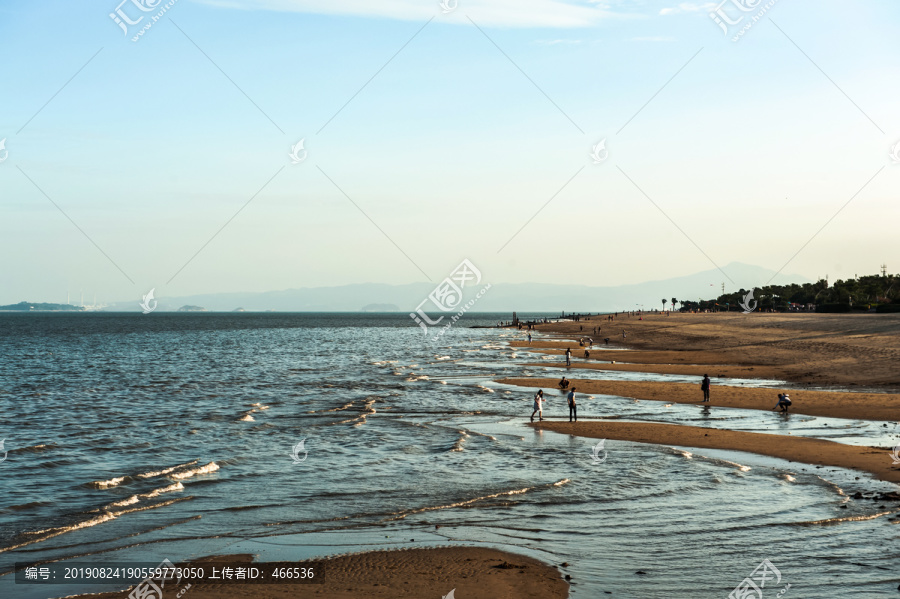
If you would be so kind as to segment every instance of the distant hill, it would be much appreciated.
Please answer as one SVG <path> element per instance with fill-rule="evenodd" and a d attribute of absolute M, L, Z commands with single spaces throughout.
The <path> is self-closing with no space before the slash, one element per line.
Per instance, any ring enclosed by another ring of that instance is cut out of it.
<path fill-rule="evenodd" d="M 25 311 L 29 312 L 48 311 L 84 311 L 85 309 L 80 306 L 74 306 L 67 304 L 43 303 L 32 303 L 24 301 L 16 304 L 0 306 L 0 311 Z"/>
<path fill-rule="evenodd" d="M 697 300 L 720 296 L 723 282 L 728 293 L 762 286 L 770 281 L 774 284 L 813 282 L 803 276 L 778 274 L 765 268 L 733 262 L 722 269 L 724 273 L 714 269 L 680 277 L 620 286 L 594 286 L 579 284 L 513 283 L 493 283 L 486 275 L 478 289 L 490 281 L 493 285 L 470 310 L 480 312 L 578 312 L 622 311 L 641 306 L 645 309 L 662 308 L 661 299 Z M 403 285 L 391 285 L 367 283 L 332 287 L 290 289 L 257 293 L 223 293 L 178 297 L 158 297 L 158 311 L 175 311 L 184 306 L 204 306 L 207 310 L 231 312 L 240 306 L 247 312 L 280 311 L 336 312 L 385 311 L 412 312 L 435 289 L 436 283 L 415 283 Z M 112 305 L 106 310 L 127 311 L 140 311 L 137 300 Z"/>
<path fill-rule="evenodd" d="M 398 312 L 402 310 L 395 304 L 368 304 L 360 309 L 361 312 Z"/>

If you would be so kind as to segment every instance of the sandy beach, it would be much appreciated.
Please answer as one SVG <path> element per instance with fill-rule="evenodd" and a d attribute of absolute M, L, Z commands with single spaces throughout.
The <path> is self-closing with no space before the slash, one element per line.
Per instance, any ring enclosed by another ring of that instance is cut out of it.
<path fill-rule="evenodd" d="M 358 599 L 362 597 L 375 599 L 445 597 L 455 588 L 455 596 L 461 599 L 561 599 L 568 596 L 568 584 L 557 569 L 531 558 L 492 549 L 473 547 L 454 547 L 371 552 L 327 558 L 308 562 L 278 563 L 285 566 L 302 567 L 314 564 L 325 581 L 319 584 L 248 585 L 235 583 L 192 585 L 186 594 L 193 599 L 285 599 L 297 597 L 319 597 L 323 599 Z M 80 596 L 96 599 L 120 599 L 128 596 L 130 590 Z M 250 556 L 235 555 L 216 558 L 216 561 L 249 562 Z"/>
<path fill-rule="evenodd" d="M 532 342 L 514 341 L 509 344 L 561 357 L 554 365 L 543 362 L 532 365 L 558 367 L 578 391 L 581 416 L 589 414 L 591 404 L 602 399 L 587 400 L 584 394 L 607 395 L 662 402 L 771 411 L 777 402 L 778 389 L 717 385 L 716 377 L 781 379 L 791 383 L 792 413 L 826 417 L 891 422 L 900 419 L 900 367 L 900 317 L 894 315 L 768 314 L 708 314 L 652 313 L 642 316 L 623 314 L 610 323 L 605 317 L 540 325 L 536 328 L 547 335 Z M 745 451 L 820 466 L 833 466 L 865 471 L 882 480 L 900 483 L 900 468 L 893 464 L 888 448 L 856 447 L 825 440 L 648 422 L 584 421 L 575 424 L 545 421 L 532 426 L 574 435 L 701 448 Z M 574 373 L 583 369 L 697 375 L 697 383 L 678 383 L 579 379 Z M 558 378 L 509 378 L 500 383 L 557 391 Z M 707 373 L 713 378 L 709 404 L 702 404 L 700 377 Z M 579 338 L 593 337 L 594 348 L 586 359 Z M 836 390 L 795 389 L 796 384 L 835 386 Z M 885 392 L 855 392 L 843 390 L 854 386 L 876 388 Z M 572 348 L 572 367 L 566 367 L 561 358 L 567 348 Z M 609 346 L 602 341 L 610 336 Z"/>
<path fill-rule="evenodd" d="M 743 369 L 734 372 L 752 372 L 754 377 L 773 378 L 817 386 L 849 387 L 862 386 L 897 391 L 900 385 L 900 314 L 859 314 L 855 315 L 800 313 L 791 314 L 757 313 L 746 314 L 732 312 L 711 314 L 651 313 L 642 316 L 621 314 L 611 322 L 603 316 L 580 321 L 538 325 L 537 329 L 559 339 L 535 341 L 531 347 L 559 354 L 572 347 L 575 358 L 581 358 L 583 351 L 576 341 L 582 336 L 593 337 L 595 350 L 591 352 L 591 360 L 619 361 L 648 366 L 645 371 L 655 372 L 654 368 L 666 367 L 670 373 L 701 374 L 696 366 L 709 367 L 710 375 L 721 373 L 730 376 L 723 368 L 732 367 Z M 643 351 L 610 352 L 605 348 Z M 602 342 L 605 337 L 611 338 L 608 347 Z M 594 327 L 600 327 L 601 331 L 594 335 Z M 518 347 L 528 342 L 515 342 Z"/>

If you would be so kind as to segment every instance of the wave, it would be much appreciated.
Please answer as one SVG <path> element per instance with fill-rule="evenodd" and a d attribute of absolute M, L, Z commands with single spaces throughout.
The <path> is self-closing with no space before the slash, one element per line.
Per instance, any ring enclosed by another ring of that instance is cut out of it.
<path fill-rule="evenodd" d="M 29 503 L 13 505 L 4 508 L 0 508 L 0 513 L 10 511 L 15 511 L 26 510 L 54 503 L 49 501 L 35 501 Z"/>
<path fill-rule="evenodd" d="M 464 444 L 466 440 L 469 436 L 465 431 L 458 431 L 460 436 L 454 444 L 450 452 L 460 452 L 464 450 Z"/>
<path fill-rule="evenodd" d="M 176 482 L 165 487 L 158 488 L 146 493 L 138 494 L 133 495 L 125 499 L 107 505 L 102 508 L 102 511 L 109 511 L 113 508 L 118 507 L 123 507 L 128 505 L 132 505 L 138 502 L 142 499 L 149 499 L 154 498 L 164 493 L 184 490 L 184 487 L 181 482 Z"/>
<path fill-rule="evenodd" d="M 57 447 L 57 445 L 54 441 L 49 443 L 44 443 L 35 445 L 12 449 L 8 450 L 8 454 L 29 453 L 38 453 L 46 451 Z"/>
<path fill-rule="evenodd" d="M 192 495 L 184 498 L 173 499 L 146 506 L 120 511 L 105 511 L 101 514 L 85 520 L 69 525 L 22 533 L 21 537 L 28 537 L 27 540 L 5 547 L 0 547 L 0 553 L 21 548 L 25 546 L 41 542 L 60 535 L 77 530 L 88 528 L 113 520 L 123 515 L 136 512 L 168 506 L 183 501 L 193 499 Z"/>
<path fill-rule="evenodd" d="M 240 421 L 247 422 L 254 422 L 255 420 L 252 415 L 248 412 L 242 417 L 238 419 L 239 423 Z"/>
<path fill-rule="evenodd" d="M 476 387 L 481 389 L 482 391 L 490 393 L 494 393 L 496 391 L 493 389 L 489 388 L 482 385 L 476 385 Z"/>
<path fill-rule="evenodd" d="M 102 489 L 106 489 L 118 486 L 123 482 L 127 480 L 131 480 L 131 476 L 123 476 L 117 477 L 107 480 L 103 481 L 93 481 L 87 484 L 93 488 Z"/>
<path fill-rule="evenodd" d="M 410 515 L 431 511 L 464 507 L 467 507 L 479 502 L 497 498 L 524 494 L 536 490 L 542 490 L 562 486 L 572 481 L 566 478 L 556 482 L 547 484 L 499 492 L 462 501 L 441 505 L 420 507 L 391 513 L 392 517 L 384 519 L 383 521 L 391 521 L 405 518 Z"/>
<path fill-rule="evenodd" d="M 219 465 L 215 462 L 211 462 L 203 466 L 171 474 L 169 476 L 177 480 L 181 480 L 192 477 L 196 475 L 210 473 L 219 470 Z"/>
<path fill-rule="evenodd" d="M 790 525 L 799 526 L 821 526 L 838 524 L 844 522 L 865 521 L 874 519 L 891 514 L 896 513 L 896 510 L 867 515 L 842 517 L 813 521 L 797 522 L 789 523 Z"/>
<path fill-rule="evenodd" d="M 164 475 L 168 474 L 178 469 L 183 468 L 196 464 L 199 460 L 192 460 L 192 461 L 174 466 L 166 468 L 156 471 L 150 471 L 136 475 L 136 478 L 146 479 Z"/>

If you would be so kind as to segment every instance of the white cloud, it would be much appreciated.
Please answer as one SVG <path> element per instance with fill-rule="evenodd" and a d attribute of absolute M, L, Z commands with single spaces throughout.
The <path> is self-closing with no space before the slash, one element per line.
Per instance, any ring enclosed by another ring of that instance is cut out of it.
<path fill-rule="evenodd" d="M 676 13 L 688 12 L 711 11 L 716 7 L 716 4 L 711 2 L 703 3 L 682 2 L 675 6 L 661 9 L 659 13 L 661 15 L 678 14 Z"/>
<path fill-rule="evenodd" d="M 442 14 L 438 1 L 406 0 L 199 0 L 204 4 L 226 8 L 253 10 L 263 10 L 387 18 L 405 20 L 424 21 L 432 17 L 437 21 L 468 23 L 467 16 L 479 25 L 507 27 L 536 27 L 559 28 L 586 27 L 594 25 L 611 14 L 604 6 L 595 0 L 458 0 L 458 7 L 448 14 Z"/>

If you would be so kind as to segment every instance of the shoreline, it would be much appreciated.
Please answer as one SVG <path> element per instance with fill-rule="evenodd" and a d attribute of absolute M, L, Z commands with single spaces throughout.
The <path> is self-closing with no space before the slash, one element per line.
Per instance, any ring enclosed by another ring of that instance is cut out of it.
<path fill-rule="evenodd" d="M 609 439 L 661 445 L 708 449 L 740 451 L 816 466 L 831 466 L 869 473 L 883 481 L 900 484 L 900 465 L 893 464 L 890 450 L 859 446 L 852 446 L 822 439 L 707 428 L 676 424 L 595 420 L 572 423 L 564 421 L 545 421 L 527 424 L 532 428 L 587 438 Z"/>
<path fill-rule="evenodd" d="M 771 411 L 777 402 L 778 388 L 750 388 L 715 384 L 713 379 L 709 403 L 703 403 L 698 383 L 571 379 L 570 388 L 576 387 L 579 393 L 614 396 L 649 401 L 707 406 Z M 897 395 L 854 392 L 820 391 L 785 388 L 792 397 L 791 413 L 833 418 L 895 422 L 900 414 Z M 548 378 L 498 378 L 497 383 L 533 388 L 558 389 L 557 380 Z"/>
<path fill-rule="evenodd" d="M 242 599 L 246 598 L 291 599 L 298 597 L 317 597 L 323 599 L 358 599 L 362 597 L 377 599 L 445 597 L 453 590 L 462 599 L 567 599 L 570 587 L 557 568 L 533 558 L 495 549 L 468 546 L 369 551 L 294 562 L 266 562 L 292 568 L 314 566 L 321 574 L 322 583 L 264 585 L 232 583 L 196 583 L 184 594 L 192 599 Z M 130 588 L 118 591 L 67 596 L 68 599 L 125 599 L 130 592 Z M 189 563 L 217 562 L 252 563 L 252 556 L 242 554 L 211 557 Z"/>

